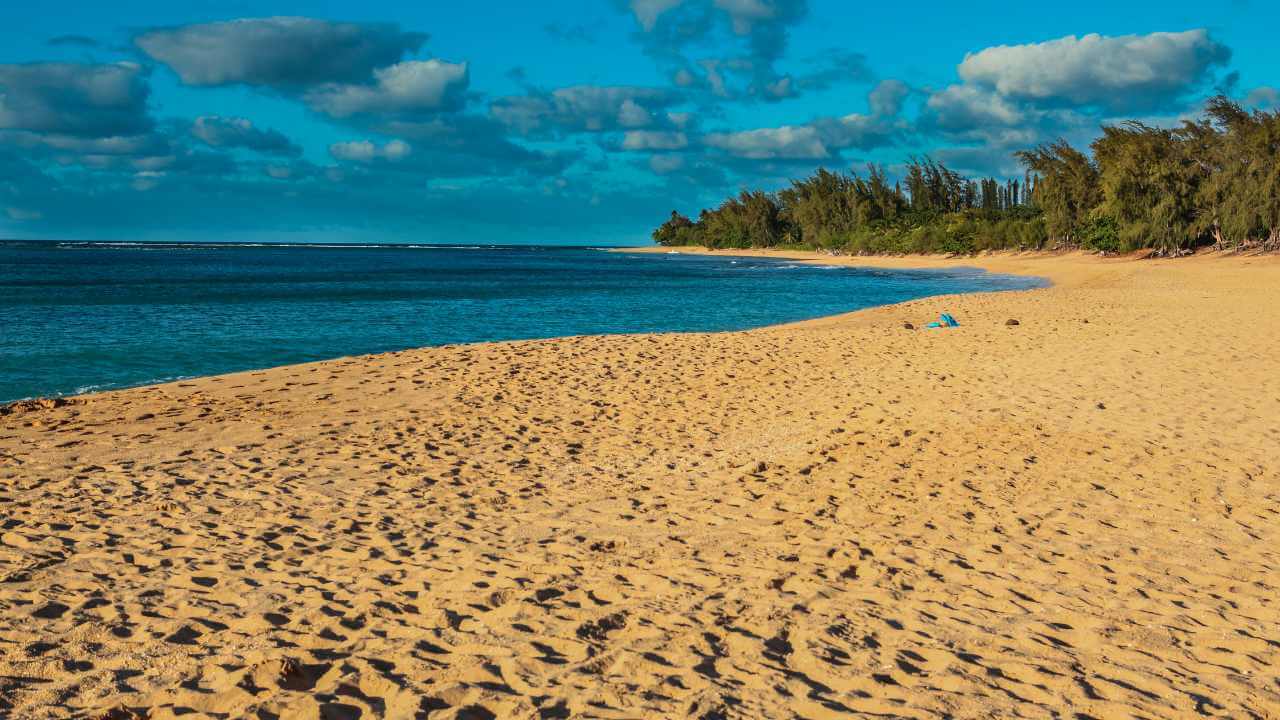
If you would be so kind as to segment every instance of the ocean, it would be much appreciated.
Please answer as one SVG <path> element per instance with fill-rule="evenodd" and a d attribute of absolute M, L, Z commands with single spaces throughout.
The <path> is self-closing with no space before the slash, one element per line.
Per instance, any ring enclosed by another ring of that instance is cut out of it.
<path fill-rule="evenodd" d="M 593 334 L 737 330 L 817 317 L 939 294 L 1032 288 L 1046 284 L 1042 279 L 990 274 L 971 269 L 898 271 L 811 265 L 771 259 L 615 252 L 579 247 L 507 247 L 384 245 L 109 243 L 0 241 L 0 401 L 79 393 L 338 357 L 435 345 Z"/>

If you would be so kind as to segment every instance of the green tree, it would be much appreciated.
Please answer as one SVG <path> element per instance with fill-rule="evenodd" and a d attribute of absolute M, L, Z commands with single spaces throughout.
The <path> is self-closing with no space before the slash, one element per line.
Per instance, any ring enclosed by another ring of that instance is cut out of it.
<path fill-rule="evenodd" d="M 669 219 L 652 232 L 652 238 L 658 244 L 666 246 L 683 245 L 690 239 L 694 224 L 689 218 L 673 210 Z"/>
<path fill-rule="evenodd" d="M 1209 99 L 1206 109 L 1207 118 L 1198 123 L 1185 123 L 1184 132 L 1195 146 L 1203 177 L 1199 187 L 1195 227 L 1197 231 L 1212 238 L 1220 247 L 1236 247 L 1258 243 L 1268 250 L 1280 250 L 1280 112 L 1248 112 L 1224 96 Z"/>
<path fill-rule="evenodd" d="M 1190 151 L 1191 145 L 1180 131 L 1151 127 L 1134 120 L 1118 126 L 1103 127 L 1103 135 L 1092 146 L 1099 170 L 1102 199 L 1094 215 L 1116 220 L 1119 242 L 1125 248 L 1153 247 L 1162 254 L 1174 253 L 1195 244 L 1198 238 L 1195 222 L 1198 186 L 1203 175 Z"/>
<path fill-rule="evenodd" d="M 1098 168 L 1090 158 L 1061 139 L 1054 143 L 1041 146 L 1033 150 L 1015 153 L 1028 170 L 1039 178 L 1035 184 L 1033 198 L 1035 205 L 1043 211 L 1046 228 L 1050 238 L 1060 243 L 1070 245 L 1079 243 L 1079 235 L 1101 198 Z"/>

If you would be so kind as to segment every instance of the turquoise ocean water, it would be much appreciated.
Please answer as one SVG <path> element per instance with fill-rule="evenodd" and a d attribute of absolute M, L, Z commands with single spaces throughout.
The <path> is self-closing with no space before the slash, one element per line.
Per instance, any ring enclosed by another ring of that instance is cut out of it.
<path fill-rule="evenodd" d="M 988 274 L 975 270 L 897 271 L 815 266 L 775 260 L 667 254 L 620 253 L 577 247 L 360 246 L 35 242 L 0 242 L 0 400 L 76 393 L 343 356 L 443 344 L 609 333 L 736 330 L 816 317 L 938 294 L 1031 288 L 1045 284 L 1041 279 Z"/>

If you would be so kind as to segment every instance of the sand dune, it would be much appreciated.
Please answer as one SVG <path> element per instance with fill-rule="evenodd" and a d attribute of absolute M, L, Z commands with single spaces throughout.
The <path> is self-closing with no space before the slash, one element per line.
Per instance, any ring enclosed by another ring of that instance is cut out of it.
<path fill-rule="evenodd" d="M 1280 717 L 1280 259 L 1202 257 L 1169 262 L 1071 257 L 996 257 L 964 263 L 1051 277 L 1050 290 L 931 299 L 811 322 L 741 333 L 577 338 L 441 348 L 325 362 L 89 396 L 65 406 L 24 408 L 0 417 L 0 715 L 18 718 L 96 716 L 312 718 L 425 717 L 435 718 Z M 963 324 L 948 331 L 914 330 L 945 309 Z M 859 265 L 942 263 L 918 260 L 858 260 Z"/>

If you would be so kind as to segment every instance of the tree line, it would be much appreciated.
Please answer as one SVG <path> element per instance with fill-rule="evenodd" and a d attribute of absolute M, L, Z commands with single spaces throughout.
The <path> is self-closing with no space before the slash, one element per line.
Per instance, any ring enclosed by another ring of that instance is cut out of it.
<path fill-rule="evenodd" d="M 990 249 L 1080 248 L 1117 253 L 1147 248 L 1162 254 L 1177 254 L 1199 247 L 1280 249 L 1280 112 L 1248 111 L 1222 95 L 1208 100 L 1203 116 L 1167 130 L 1135 121 L 1105 127 L 1087 154 L 1062 140 L 1015 154 L 1025 169 L 1022 179 L 969 179 L 931 158 L 910 158 L 900 180 L 892 183 L 881 166 L 868 165 L 864 173 L 820 170 L 774 193 L 746 189 L 693 220 L 675 211 L 652 235 L 662 246 L 697 245 L 715 248 L 792 247 L 863 253 L 970 253 Z"/>

